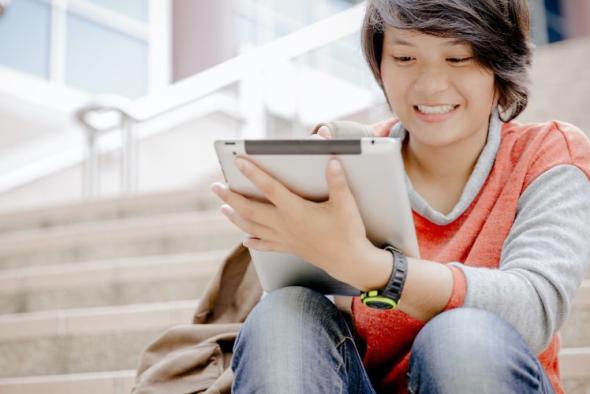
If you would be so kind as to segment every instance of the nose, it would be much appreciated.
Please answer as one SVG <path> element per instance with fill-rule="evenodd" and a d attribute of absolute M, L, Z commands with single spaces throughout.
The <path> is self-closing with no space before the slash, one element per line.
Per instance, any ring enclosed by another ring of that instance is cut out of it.
<path fill-rule="evenodd" d="M 419 72 L 414 83 L 414 88 L 417 93 L 429 96 L 438 93 L 443 92 L 448 89 L 449 85 L 448 81 L 448 77 L 444 71 L 445 70 L 438 69 L 431 67 L 424 67 Z"/>

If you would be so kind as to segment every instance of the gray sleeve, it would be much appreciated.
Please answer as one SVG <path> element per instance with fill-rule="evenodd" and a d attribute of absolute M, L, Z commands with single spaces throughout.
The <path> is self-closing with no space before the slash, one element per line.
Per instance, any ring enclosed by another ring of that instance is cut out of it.
<path fill-rule="evenodd" d="M 467 290 L 464 306 L 485 309 L 497 314 L 512 324 L 520 333 L 535 353 L 541 353 L 548 345 L 551 338 L 567 318 L 572 300 L 586 273 L 590 259 L 590 180 L 580 169 L 572 165 L 559 165 L 542 174 L 530 184 L 519 199 L 516 219 L 503 246 L 499 269 L 471 267 L 458 263 L 450 263 L 463 270 L 466 278 Z"/>

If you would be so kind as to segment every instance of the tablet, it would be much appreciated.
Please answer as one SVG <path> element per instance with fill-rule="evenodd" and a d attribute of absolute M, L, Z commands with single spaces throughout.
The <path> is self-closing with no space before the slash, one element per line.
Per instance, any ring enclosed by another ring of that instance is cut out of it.
<path fill-rule="evenodd" d="M 367 232 L 367 237 L 376 247 L 383 247 L 387 244 L 395 245 L 408 256 L 419 257 L 418 246 L 406 184 L 400 140 L 393 138 L 364 138 L 355 140 L 340 139 L 318 140 L 314 139 L 250 140 L 217 140 L 214 144 L 224 177 L 230 189 L 243 195 L 266 201 L 263 194 L 235 167 L 235 157 L 246 157 L 277 179 L 296 194 L 313 201 L 327 201 L 328 189 L 325 177 L 325 171 L 328 160 L 332 157 L 338 157 L 345 171 L 349 185 L 356 201 Z M 276 252 L 264 252 L 251 249 L 250 252 L 255 269 L 263 289 L 267 291 L 292 285 L 308 287 L 327 295 L 359 295 L 359 290 L 330 276 L 326 272 L 294 255 Z"/>

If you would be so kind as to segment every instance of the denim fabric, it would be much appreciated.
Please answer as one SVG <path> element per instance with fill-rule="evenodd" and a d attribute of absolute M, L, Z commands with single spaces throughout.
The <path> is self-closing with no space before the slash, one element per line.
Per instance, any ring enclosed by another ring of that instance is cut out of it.
<path fill-rule="evenodd" d="M 357 350 L 347 321 L 333 303 L 321 294 L 303 287 L 287 287 L 269 292 L 252 310 L 241 329 L 235 343 L 232 367 L 235 375 L 232 389 L 233 393 L 309 393 L 374 393 Z"/>
<path fill-rule="evenodd" d="M 235 376 L 232 388 L 233 393 L 329 393 L 375 393 L 357 350 L 349 323 L 332 302 L 317 292 L 301 287 L 288 287 L 268 293 L 255 307 L 246 320 L 235 343 L 232 367 Z M 535 356 L 531 353 L 518 333 L 507 323 L 491 313 L 475 309 L 460 308 L 438 315 L 421 330 L 413 345 L 409 374 L 409 392 L 417 393 L 552 393 L 551 386 Z"/>
<path fill-rule="evenodd" d="M 492 393 L 496 394 L 511 393 L 554 393 L 550 382 L 538 360 L 528 347 L 520 334 L 509 323 L 490 312 L 481 309 L 469 308 L 459 308 L 440 314 L 428 322 L 417 336 L 413 344 L 408 375 L 410 393 Z"/>

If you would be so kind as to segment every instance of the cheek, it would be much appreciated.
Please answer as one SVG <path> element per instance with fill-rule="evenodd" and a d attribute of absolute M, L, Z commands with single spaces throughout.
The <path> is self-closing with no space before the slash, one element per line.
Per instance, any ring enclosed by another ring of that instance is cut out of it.
<path fill-rule="evenodd" d="M 408 81 L 403 76 L 398 73 L 394 73 L 390 71 L 385 71 L 381 73 L 383 87 L 388 100 L 391 106 L 398 111 L 402 109 L 402 105 L 408 89 Z"/>
<path fill-rule="evenodd" d="M 466 98 L 471 104 L 472 106 L 483 107 L 487 108 L 492 105 L 494 97 L 495 87 L 494 78 L 493 74 L 479 72 L 470 74 L 467 78 L 463 78 L 461 82 L 461 90 L 464 94 Z"/>

